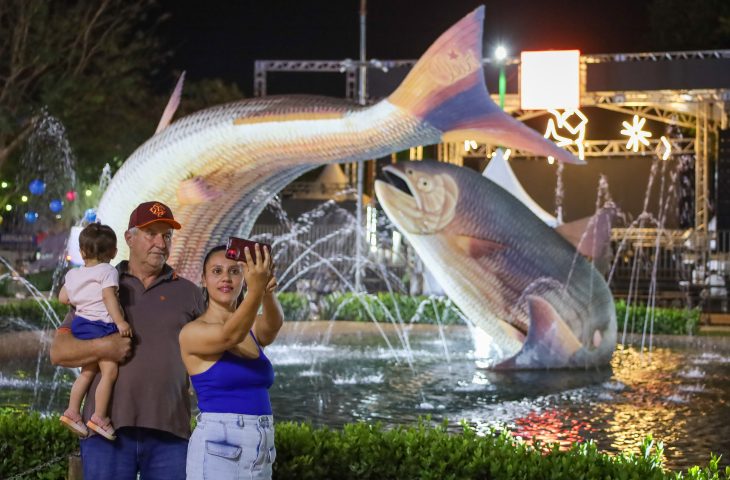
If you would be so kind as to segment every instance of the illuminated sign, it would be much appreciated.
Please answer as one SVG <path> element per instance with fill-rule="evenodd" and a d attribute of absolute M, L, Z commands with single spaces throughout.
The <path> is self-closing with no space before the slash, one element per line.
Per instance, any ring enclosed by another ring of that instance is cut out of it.
<path fill-rule="evenodd" d="M 577 109 L 580 105 L 580 52 L 576 50 L 566 50 L 564 51 L 526 51 L 521 53 L 520 76 L 520 91 L 521 109 L 526 110 Z"/>

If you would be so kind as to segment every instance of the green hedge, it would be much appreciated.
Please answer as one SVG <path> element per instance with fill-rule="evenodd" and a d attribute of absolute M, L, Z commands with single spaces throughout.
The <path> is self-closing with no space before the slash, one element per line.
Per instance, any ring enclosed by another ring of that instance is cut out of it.
<path fill-rule="evenodd" d="M 331 319 L 370 322 L 373 318 L 379 322 L 391 322 L 398 310 L 402 319 L 406 322 L 436 324 L 437 313 L 442 325 L 462 324 L 456 305 L 444 298 L 382 293 L 375 294 L 332 293 L 320 299 L 321 318 L 327 320 Z M 691 309 L 654 308 L 654 334 L 696 334 L 699 326 L 700 309 Z M 0 331 L 14 328 L 6 320 L 10 318 L 20 318 L 39 328 L 50 325 L 43 318 L 42 310 L 34 300 L 23 300 L 0 305 Z M 309 302 L 305 296 L 295 293 L 278 293 L 286 321 L 302 321 L 311 319 Z M 631 305 L 629 312 L 628 331 L 639 333 L 643 332 L 644 320 L 647 316 L 647 307 L 643 305 Z M 623 324 L 626 317 L 626 302 L 620 299 L 616 304 L 616 312 L 619 332 L 623 332 Z M 52 306 L 61 319 L 67 313 L 67 307 L 56 300 L 50 300 Z"/>
<path fill-rule="evenodd" d="M 321 315 L 323 319 L 341 319 L 370 322 L 371 318 L 368 309 L 378 322 L 390 321 L 384 310 L 395 316 L 395 305 L 396 301 L 403 320 L 409 323 L 413 317 L 413 323 L 436 323 L 435 307 L 443 324 L 460 324 L 457 306 L 442 298 L 431 298 L 423 296 L 413 297 L 405 295 L 383 293 L 363 295 L 357 295 L 350 293 L 333 293 L 321 299 Z M 677 334 L 681 335 L 696 334 L 699 326 L 700 309 L 655 308 L 653 334 Z M 641 334 L 647 313 L 647 307 L 643 305 L 632 305 L 629 310 L 629 330 Z M 623 325 L 627 309 L 625 301 L 619 299 L 616 303 L 616 313 L 619 331 L 623 331 Z M 415 316 L 420 305 L 422 314 Z"/>
<path fill-rule="evenodd" d="M 56 417 L 46 418 L 42 417 L 37 413 L 22 413 L 6 410 L 0 410 L 0 478 L 6 479 L 35 469 L 35 471 L 20 478 L 27 479 L 64 479 L 68 468 L 67 456 L 78 449 L 78 439 L 62 426 Z"/>
<path fill-rule="evenodd" d="M 700 316 L 700 309 L 690 309 L 655 308 L 653 312 L 654 317 L 652 330 L 654 334 L 668 334 L 693 335 L 698 332 Z M 646 332 L 650 332 L 651 320 L 651 312 L 647 313 L 648 309 L 646 305 L 631 305 L 629 312 L 627 326 L 627 332 L 636 333 L 642 333 L 644 329 L 645 320 L 646 322 Z M 620 300 L 616 302 L 616 313 L 619 332 L 623 332 L 626 315 L 627 306 L 625 300 Z"/>
<path fill-rule="evenodd" d="M 305 296 L 295 293 L 280 292 L 277 296 L 283 310 L 285 321 L 300 321 L 309 320 L 310 314 L 310 309 L 309 302 Z"/>
<path fill-rule="evenodd" d="M 27 323 L 37 328 L 43 328 L 52 325 L 44 317 L 43 311 L 38 303 L 34 300 L 30 299 L 26 299 L 7 303 L 0 305 L 0 332 L 20 328 L 9 320 L 16 319 L 22 319 Z M 309 303 L 304 296 L 293 293 L 281 293 L 277 295 L 284 311 L 285 319 L 292 321 L 307 320 L 310 314 Z M 69 307 L 61 303 L 56 299 L 50 299 L 49 303 L 62 321 L 68 310 Z"/>
<path fill-rule="evenodd" d="M 694 467 L 683 473 L 667 473 L 662 467 L 663 445 L 646 438 L 638 454 L 628 453 L 612 456 L 600 452 L 592 442 L 577 444 L 567 451 L 560 451 L 557 446 L 547 446 L 537 443 L 533 446 L 517 441 L 507 432 L 479 436 L 468 426 L 459 434 L 448 434 L 444 425 L 432 427 L 425 419 L 414 426 L 385 429 L 380 425 L 360 423 L 345 425 L 341 431 L 288 422 L 276 424 L 277 459 L 274 465 L 274 478 L 287 479 L 446 479 L 650 479 L 730 479 L 730 467 L 720 472 L 717 457 L 712 455 L 708 467 Z M 44 418 L 35 413 L 0 412 L 0 479 L 26 473 L 23 479 L 63 479 L 67 468 L 66 456 L 76 450 L 78 444 L 71 434 L 62 428 L 55 417 Z"/>
<path fill-rule="evenodd" d="M 406 322 L 433 324 L 439 323 L 446 325 L 463 323 L 459 316 L 458 309 L 446 298 L 419 296 L 414 297 L 406 295 L 382 292 L 375 294 L 358 295 L 351 293 L 333 293 L 322 298 L 320 302 L 322 319 L 346 320 L 366 322 L 371 322 L 373 318 L 379 322 L 390 322 L 398 318 L 396 312 L 400 312 L 400 318 Z"/>
<path fill-rule="evenodd" d="M 34 299 L 27 299 L 10 302 L 0 305 L 0 331 L 1 331 L 15 328 L 9 320 L 16 319 L 20 319 L 36 328 L 46 328 L 52 326 L 51 321 L 44 316 L 44 312 L 40 305 Z M 50 299 L 49 303 L 51 307 L 56 313 L 61 321 L 68 311 L 68 306 L 61 303 L 56 299 Z"/>
<path fill-rule="evenodd" d="M 51 290 L 53 283 L 53 277 L 54 271 L 45 271 L 36 273 L 26 274 L 24 277 L 27 281 L 34 285 L 40 291 L 46 292 Z M 15 291 L 25 290 L 25 287 L 21 286 L 18 282 L 10 278 L 4 278 L 0 283 L 0 296 L 5 297 L 10 297 L 14 295 Z"/>

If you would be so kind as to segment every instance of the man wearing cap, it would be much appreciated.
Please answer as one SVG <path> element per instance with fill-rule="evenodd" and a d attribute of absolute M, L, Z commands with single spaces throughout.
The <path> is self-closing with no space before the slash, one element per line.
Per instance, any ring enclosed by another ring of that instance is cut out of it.
<path fill-rule="evenodd" d="M 202 293 L 192 282 L 179 277 L 166 262 L 170 252 L 173 229 L 181 228 L 168 207 L 160 202 L 144 202 L 133 211 L 124 237 L 129 247 L 129 260 L 119 263 L 119 296 L 126 318 L 134 332 L 133 342 L 116 334 L 95 340 L 78 340 L 70 332 L 72 313 L 68 315 L 56 334 L 50 350 L 51 361 L 57 365 L 76 367 L 103 359 L 121 362 L 110 405 L 111 416 L 117 438 L 113 443 L 96 434 L 80 441 L 85 480 L 108 479 L 135 480 L 139 471 L 143 479 L 184 479 L 191 416 L 188 379 L 180 354 L 178 338 L 180 330 L 185 324 L 201 315 L 205 309 Z M 97 376 L 86 398 L 83 416 L 86 421 L 94 411 L 94 393 L 99 377 Z"/>

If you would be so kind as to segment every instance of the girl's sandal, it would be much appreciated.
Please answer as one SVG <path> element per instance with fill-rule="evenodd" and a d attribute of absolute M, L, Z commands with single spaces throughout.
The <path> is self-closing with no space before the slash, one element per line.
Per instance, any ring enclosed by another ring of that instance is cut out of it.
<path fill-rule="evenodd" d="M 67 409 L 64 413 L 60 418 L 61 424 L 74 434 L 81 438 L 85 438 L 88 436 L 89 432 L 87 428 L 84 424 L 81 416 L 77 413 Z"/>
<path fill-rule="evenodd" d="M 112 427 L 110 419 L 102 419 L 95 414 L 91 418 L 86 424 L 89 428 L 93 430 L 107 439 L 112 441 L 116 439 L 115 432 L 114 428 Z"/>

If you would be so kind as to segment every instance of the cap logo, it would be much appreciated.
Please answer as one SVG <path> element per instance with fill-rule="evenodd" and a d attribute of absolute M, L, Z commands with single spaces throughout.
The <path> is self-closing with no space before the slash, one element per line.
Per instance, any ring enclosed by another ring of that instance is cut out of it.
<path fill-rule="evenodd" d="M 158 203 L 155 203 L 149 210 L 152 214 L 158 217 L 158 218 L 163 216 L 166 214 L 166 210 L 163 206 Z"/>

